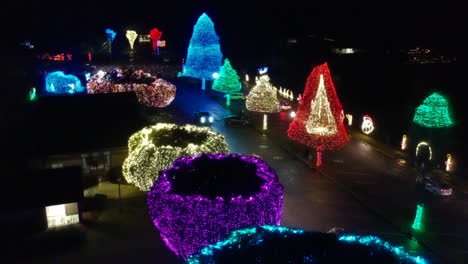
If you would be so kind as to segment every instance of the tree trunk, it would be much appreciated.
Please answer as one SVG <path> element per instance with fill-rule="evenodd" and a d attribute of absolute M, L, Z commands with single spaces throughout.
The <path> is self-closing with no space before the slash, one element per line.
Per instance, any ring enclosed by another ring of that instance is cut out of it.
<path fill-rule="evenodd" d="M 206 83 L 205 85 L 206 81 L 205 79 L 202 79 L 202 90 L 205 90 L 206 88 Z"/>
<path fill-rule="evenodd" d="M 267 130 L 267 114 L 264 114 L 263 117 L 263 130 Z"/>
<path fill-rule="evenodd" d="M 322 148 L 317 148 L 316 157 L 316 166 L 317 168 L 321 166 L 322 164 Z"/>

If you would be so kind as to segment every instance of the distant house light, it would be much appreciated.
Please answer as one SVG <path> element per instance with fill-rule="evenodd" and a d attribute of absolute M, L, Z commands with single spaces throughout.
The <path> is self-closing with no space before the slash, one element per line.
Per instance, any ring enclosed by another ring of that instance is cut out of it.
<path fill-rule="evenodd" d="M 78 206 L 76 202 L 74 203 L 62 204 L 58 205 L 48 206 L 46 207 L 47 225 L 49 229 L 55 227 L 68 225 L 72 224 L 79 223 Z"/>
<path fill-rule="evenodd" d="M 297 39 L 295 38 L 289 38 L 287 42 L 290 44 L 296 44 L 297 43 Z"/>
<path fill-rule="evenodd" d="M 336 48 L 332 51 L 335 53 L 340 54 L 352 54 L 356 53 L 356 50 L 352 48 Z"/>

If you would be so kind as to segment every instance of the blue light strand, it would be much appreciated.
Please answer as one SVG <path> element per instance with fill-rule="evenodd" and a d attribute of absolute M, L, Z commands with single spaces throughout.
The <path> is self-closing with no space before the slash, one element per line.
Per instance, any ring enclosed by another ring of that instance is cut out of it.
<path fill-rule="evenodd" d="M 213 245 L 208 246 L 202 249 L 199 254 L 195 254 L 190 256 L 187 261 L 188 264 L 216 264 L 215 255 L 225 250 L 231 251 L 234 250 L 242 250 L 241 248 L 245 247 L 254 249 L 264 242 L 265 235 L 269 233 L 279 233 L 281 237 L 285 238 L 289 236 L 299 235 L 304 237 L 313 233 L 304 231 L 299 229 L 295 229 L 279 226 L 273 226 L 263 225 L 265 226 L 248 228 L 232 232 L 230 237 Z M 371 256 L 376 256 L 375 260 L 379 262 L 378 252 L 383 252 L 391 255 L 400 263 L 404 263 L 429 264 L 426 260 L 419 256 L 412 256 L 402 247 L 395 247 L 377 237 L 373 236 L 344 235 L 337 238 L 336 242 L 347 243 L 356 243 L 365 245 L 370 251 Z M 313 254 L 310 251 L 306 250 L 303 257 L 301 257 L 302 263 L 314 263 L 320 260 L 327 255 Z M 264 263 L 260 252 L 255 263 Z M 306 248 L 309 246 L 305 244 L 304 247 Z M 247 258 L 245 261 L 248 262 Z"/>
<path fill-rule="evenodd" d="M 339 241 L 354 243 L 358 243 L 363 244 L 367 246 L 374 246 L 379 248 L 383 248 L 395 254 L 398 259 L 404 263 L 409 263 L 426 264 L 430 263 L 423 258 L 419 256 L 413 256 L 406 252 L 402 246 L 398 247 L 390 245 L 388 242 L 384 241 L 377 237 L 373 236 L 369 236 L 347 235 L 339 237 Z"/>

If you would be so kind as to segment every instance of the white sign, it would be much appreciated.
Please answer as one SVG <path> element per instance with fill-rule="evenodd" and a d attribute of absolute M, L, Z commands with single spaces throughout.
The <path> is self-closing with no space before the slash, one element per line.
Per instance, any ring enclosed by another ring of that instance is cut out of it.
<path fill-rule="evenodd" d="M 47 224 L 48 228 L 53 228 L 55 227 L 68 225 L 72 224 L 79 223 L 78 207 L 76 203 L 70 203 L 68 204 L 64 204 L 51 206 L 47 206 L 46 208 Z"/>

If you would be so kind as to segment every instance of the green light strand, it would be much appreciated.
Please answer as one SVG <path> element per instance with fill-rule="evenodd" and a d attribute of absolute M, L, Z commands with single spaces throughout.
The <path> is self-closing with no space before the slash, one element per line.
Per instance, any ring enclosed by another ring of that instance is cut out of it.
<path fill-rule="evenodd" d="M 37 98 L 36 94 L 36 90 L 33 86 L 33 89 L 32 87 L 29 93 L 29 100 L 31 101 L 35 101 Z"/>
<path fill-rule="evenodd" d="M 424 209 L 423 205 L 419 205 L 418 203 L 417 208 L 417 209 L 414 221 L 412 227 L 413 229 L 417 230 L 421 230 L 422 217 Z"/>

